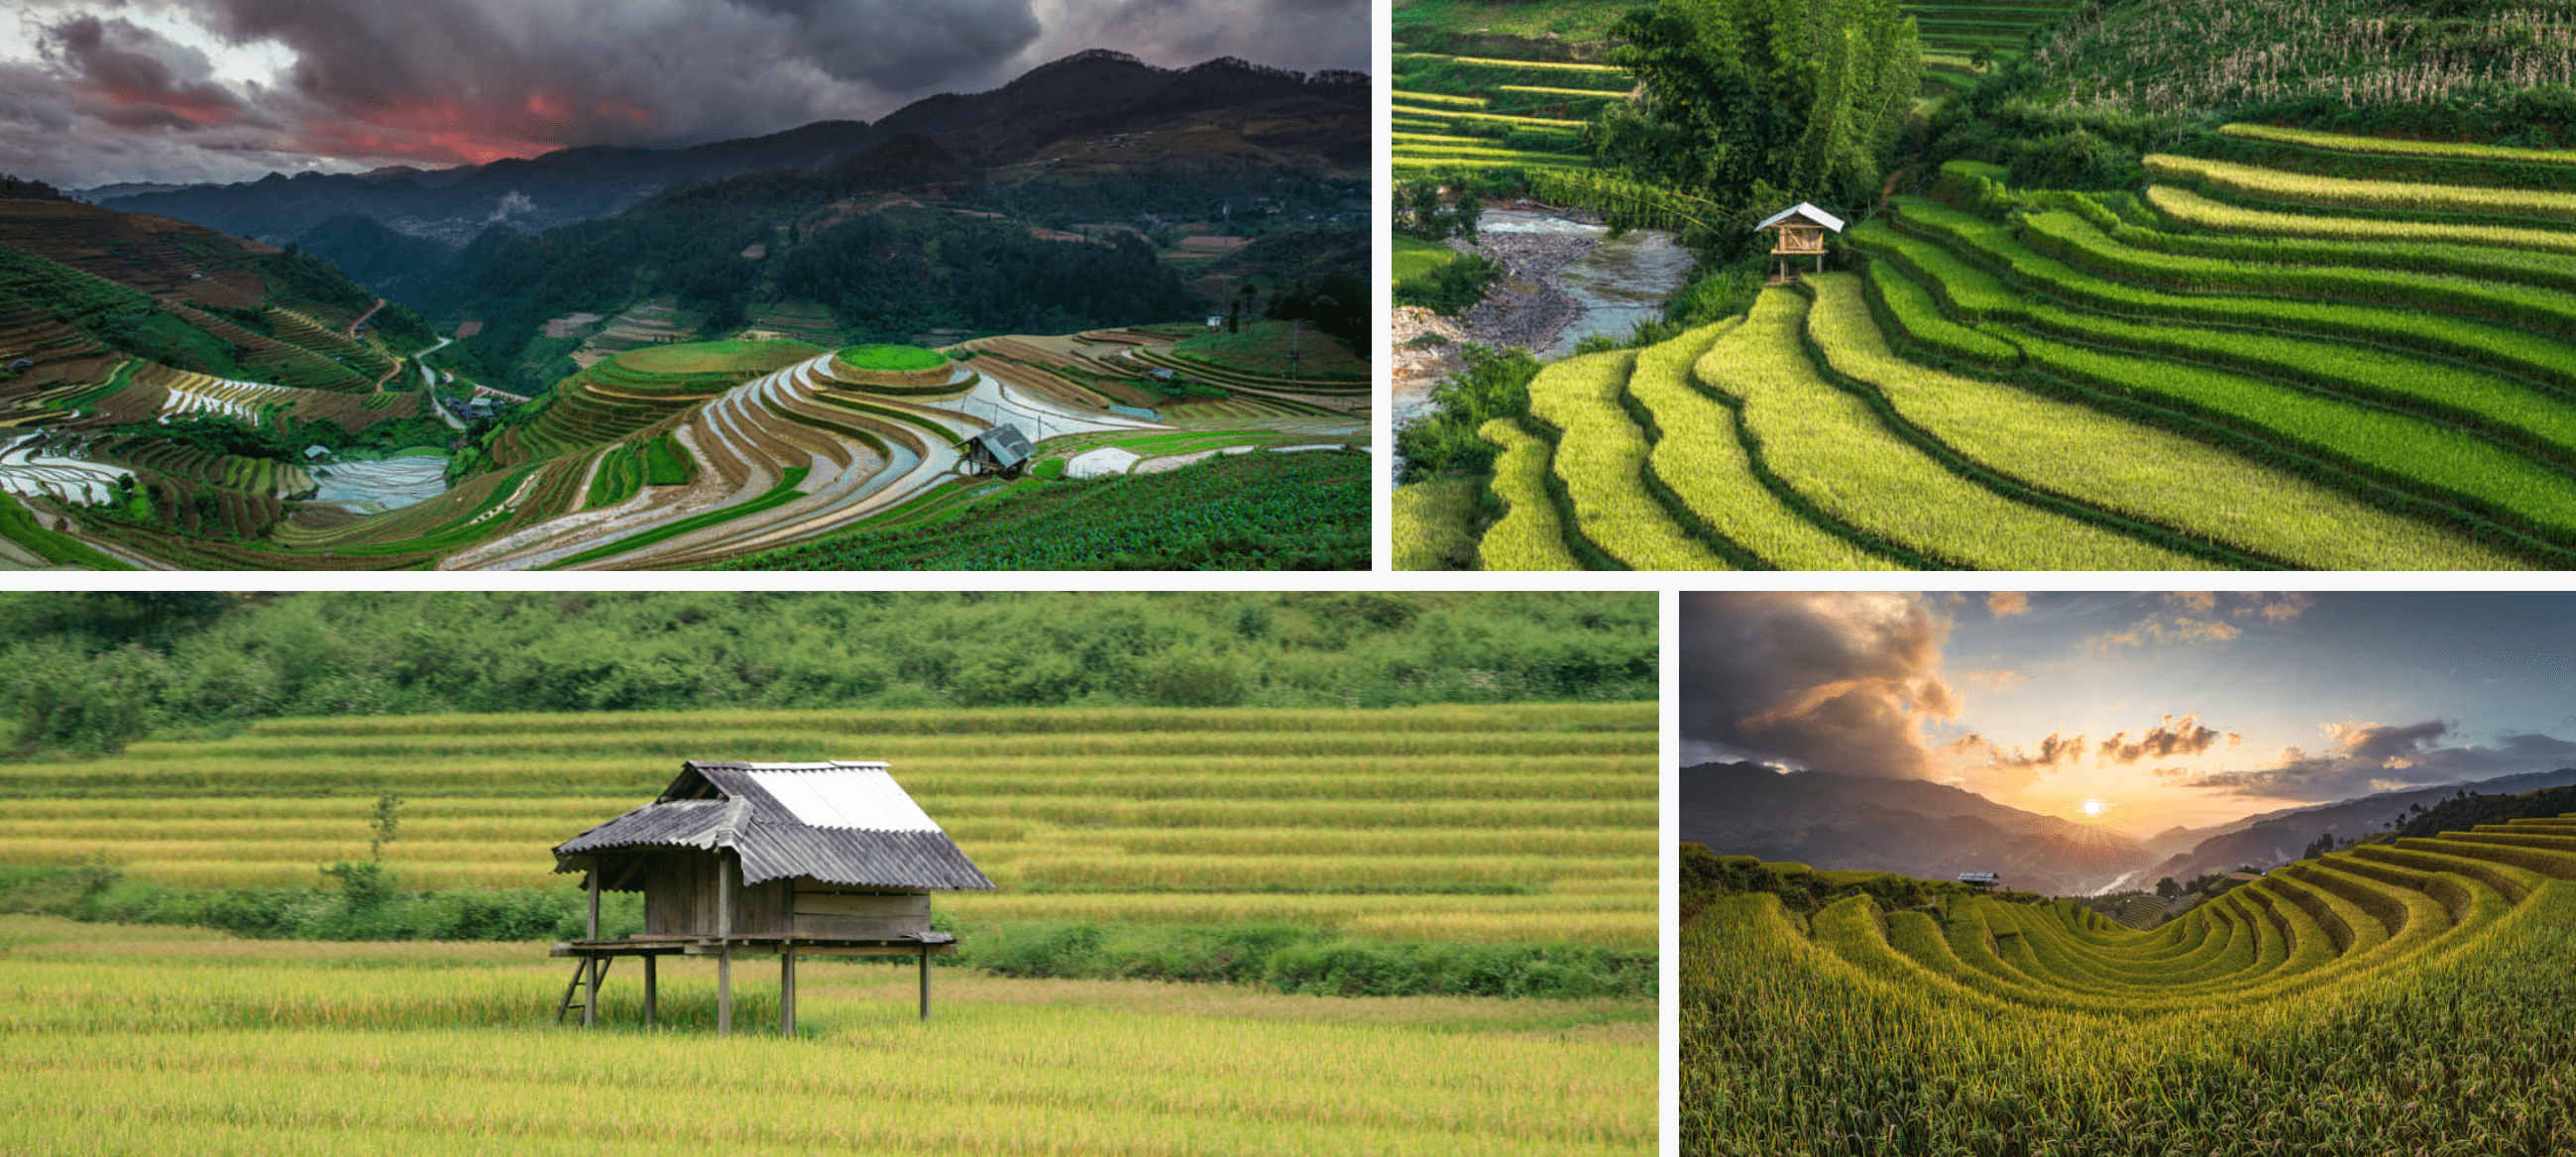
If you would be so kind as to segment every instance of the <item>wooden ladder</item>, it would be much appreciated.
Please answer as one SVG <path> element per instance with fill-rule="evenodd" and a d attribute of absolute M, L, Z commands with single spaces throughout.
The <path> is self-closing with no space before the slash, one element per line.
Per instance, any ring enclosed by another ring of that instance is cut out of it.
<path fill-rule="evenodd" d="M 570 1011 L 577 1006 L 584 1010 L 586 1023 L 596 1023 L 596 1010 L 592 1006 L 593 997 L 585 988 L 585 983 L 592 980 L 591 970 L 597 968 L 597 982 L 603 986 L 608 969 L 613 962 L 613 957 L 586 957 L 579 960 L 572 978 L 559 1005 L 555 1024 L 561 1025 Z"/>

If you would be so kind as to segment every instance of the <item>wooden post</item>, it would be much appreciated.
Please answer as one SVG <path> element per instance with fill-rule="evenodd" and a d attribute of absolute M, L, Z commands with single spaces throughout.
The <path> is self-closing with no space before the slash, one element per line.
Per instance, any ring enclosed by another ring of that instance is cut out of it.
<path fill-rule="evenodd" d="M 931 1004 L 931 967 L 929 947 L 926 943 L 922 948 L 919 963 L 919 1018 L 925 1021 L 930 1018 Z"/>
<path fill-rule="evenodd" d="M 719 850 L 716 861 L 719 877 L 718 925 L 720 936 L 718 1033 L 720 1037 L 729 1035 L 732 1017 L 732 997 L 730 983 L 730 961 L 732 952 L 730 942 L 733 869 Z"/>
<path fill-rule="evenodd" d="M 592 870 L 587 875 L 588 910 L 587 917 L 587 939 L 594 941 L 598 940 L 600 931 L 601 874 L 599 866 L 595 860 Z"/>
<path fill-rule="evenodd" d="M 657 987 L 657 956 L 647 952 L 643 957 L 644 980 L 643 1025 L 651 1028 L 656 1021 Z"/>
<path fill-rule="evenodd" d="M 729 941 L 732 926 L 731 909 L 733 873 L 720 850 L 716 855 L 716 865 L 719 876 L 717 924 L 720 938 Z"/>
<path fill-rule="evenodd" d="M 604 968 L 604 959 L 595 955 L 588 958 L 587 994 L 583 1023 L 584 1027 L 595 1027 L 597 1022 L 597 1006 Z"/>
<path fill-rule="evenodd" d="M 795 1033 L 795 954 L 792 946 L 782 944 L 780 956 L 781 962 L 781 992 L 780 1003 L 781 1031 L 783 1036 L 793 1037 Z"/>

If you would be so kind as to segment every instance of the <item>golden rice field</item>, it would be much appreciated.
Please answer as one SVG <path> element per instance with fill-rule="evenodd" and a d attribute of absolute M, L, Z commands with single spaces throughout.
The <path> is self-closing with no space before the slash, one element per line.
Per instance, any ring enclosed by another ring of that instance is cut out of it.
<path fill-rule="evenodd" d="M 1140 923 L 1277 922 L 1387 939 L 1652 946 L 1656 927 L 1656 706 L 1650 703 L 1331 711 L 1045 710 L 449 716 L 274 721 L 219 740 L 139 743 L 103 760 L 0 766 L 0 863 L 64 864 L 103 859 L 136 880 L 195 886 L 313 886 L 319 865 L 367 856 L 368 816 L 380 792 L 403 796 L 401 828 L 384 857 L 406 887 L 568 887 L 547 849 L 657 794 L 685 759 L 880 759 L 1001 888 L 939 897 L 938 904 L 966 922 L 1079 919 Z"/>
<path fill-rule="evenodd" d="M 1858 893 L 1801 918 L 1766 891 L 1717 898 L 1681 934 L 1680 1128 L 1683 1152 L 1709 1155 L 2070 1154 L 2136 1157 L 2354 1153 L 2496 1157 L 2576 1153 L 2576 1005 L 2567 998 L 2576 966 L 2576 814 L 2368 844 L 2279 867 L 2149 931 L 2132 930 L 2066 901 L 2022 906 L 1983 896 L 1950 896 L 1934 906 L 1888 910 Z"/>
<path fill-rule="evenodd" d="M 14 915 L 0 923 L 0 1043 L 0 1152 L 111 1154 L 801 1154 L 819 1152 L 1118 1155 L 1250 1154 L 1638 1154 L 1655 1146 L 1654 1022 L 1641 1002 L 1285 996 L 1221 986 L 937 976 L 934 1019 L 915 1020 L 910 970 L 812 960 L 800 966 L 796 1039 L 761 1030 L 712 1039 L 713 965 L 676 958 L 663 966 L 663 1029 L 637 1030 L 631 983 L 611 983 L 602 1032 L 549 1026 L 560 970 L 516 944 L 250 942 L 193 930 L 96 926 Z M 743 1025 L 763 1024 L 765 985 L 738 987 Z"/>

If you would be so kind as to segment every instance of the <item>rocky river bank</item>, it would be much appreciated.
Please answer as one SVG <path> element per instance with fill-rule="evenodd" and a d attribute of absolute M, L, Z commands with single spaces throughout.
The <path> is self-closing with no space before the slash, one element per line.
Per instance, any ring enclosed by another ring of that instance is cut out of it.
<path fill-rule="evenodd" d="M 1581 336 L 1591 333 L 1626 333 L 1636 320 L 1658 314 L 1662 300 L 1681 286 L 1690 258 L 1661 233 L 1639 231 L 1610 242 L 1606 228 L 1592 215 L 1523 204 L 1509 209 L 1488 209 L 1480 219 L 1479 235 L 1473 243 L 1452 239 L 1451 247 L 1487 257 L 1503 269 L 1483 300 L 1459 318 L 1442 317 L 1425 308 L 1405 307 L 1395 310 L 1392 414 L 1398 426 L 1427 410 L 1432 386 L 1464 365 L 1453 349 L 1458 342 L 1527 349 L 1546 359 L 1564 356 Z M 1413 346 L 1427 334 L 1446 339 Z"/>
<path fill-rule="evenodd" d="M 1598 246 L 1600 237 L 1582 233 L 1482 232 L 1473 244 L 1453 238 L 1450 247 L 1494 261 L 1503 271 L 1490 286 L 1484 300 L 1457 317 L 1445 317 L 1423 307 L 1399 307 L 1394 311 L 1393 414 L 1398 425 L 1426 410 L 1430 391 L 1437 382 L 1465 367 L 1454 347 L 1464 341 L 1492 348 L 1519 348 L 1542 352 L 1556 343 L 1560 334 L 1583 313 L 1583 305 L 1556 283 L 1557 273 Z M 1414 344 L 1426 335 L 1438 335 L 1443 341 Z"/>

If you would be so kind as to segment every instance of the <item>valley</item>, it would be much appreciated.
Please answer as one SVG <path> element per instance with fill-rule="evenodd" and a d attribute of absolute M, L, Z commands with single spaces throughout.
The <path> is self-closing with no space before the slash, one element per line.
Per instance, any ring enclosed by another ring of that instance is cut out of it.
<path fill-rule="evenodd" d="M 1178 71 L 1095 50 L 1046 65 L 991 93 L 931 98 L 885 118 L 659 154 L 584 149 L 440 174 L 378 172 L 67 199 L 1 199 L 0 401 L 23 434 L 0 464 L 0 482 L 23 506 L 6 558 L 22 566 L 73 553 L 94 565 L 231 569 L 658 568 L 724 565 L 1340 567 L 1367 564 L 1370 376 L 1361 338 L 1366 258 L 1364 76 L 1289 73 L 1228 59 Z M 416 198 L 544 172 L 556 183 L 494 193 L 470 238 L 383 206 L 401 184 Z M 1201 518 L 1181 518 L 1160 495 L 1175 487 L 1204 501 Z M 1108 497 L 1130 478 L 1159 497 L 1146 504 Z"/>

